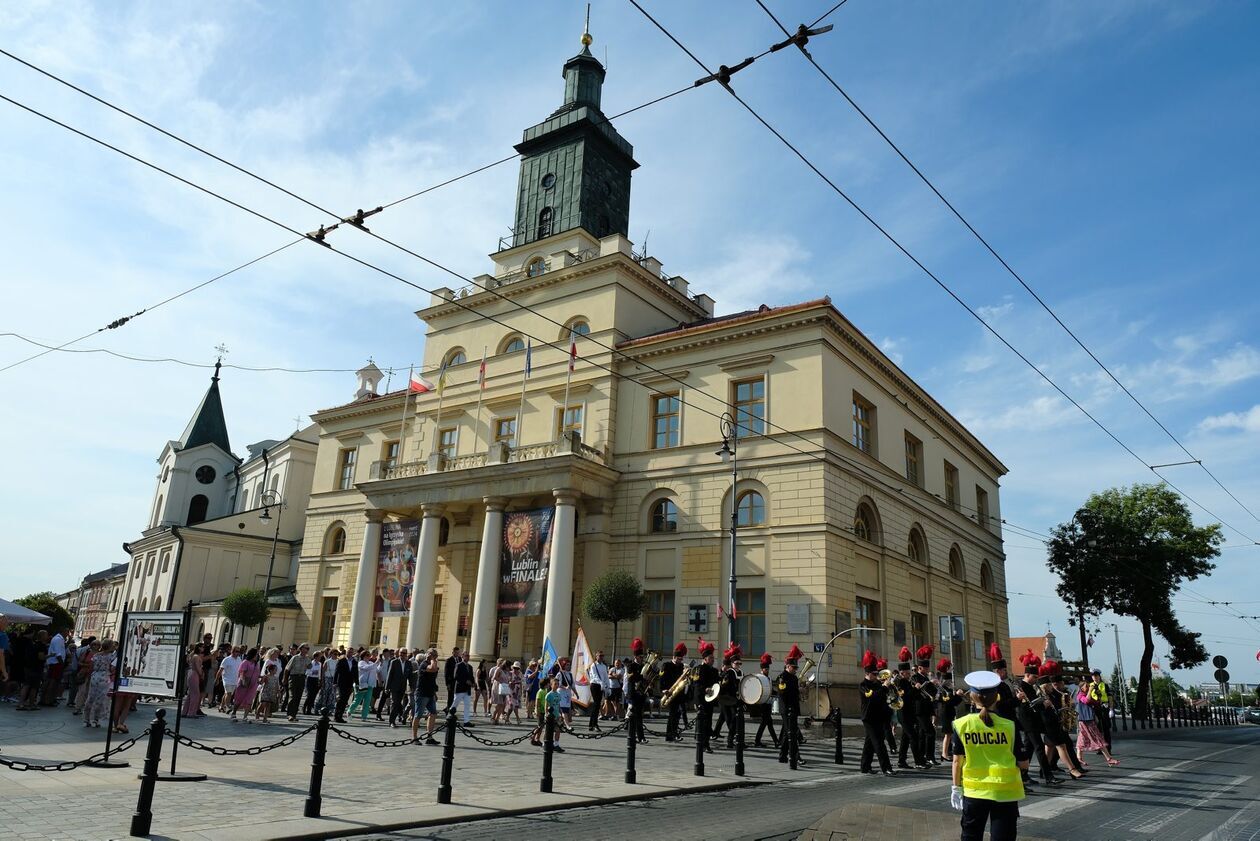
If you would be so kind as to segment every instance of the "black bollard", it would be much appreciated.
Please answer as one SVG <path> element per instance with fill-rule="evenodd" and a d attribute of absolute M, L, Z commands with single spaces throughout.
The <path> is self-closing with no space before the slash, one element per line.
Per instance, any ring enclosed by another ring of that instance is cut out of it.
<path fill-rule="evenodd" d="M 641 712 L 641 704 L 636 704 L 631 708 L 627 728 L 626 760 L 625 783 L 634 785 L 637 781 L 635 765 L 638 734 Z"/>
<path fill-rule="evenodd" d="M 709 717 L 705 712 L 701 705 L 697 705 L 696 744 L 696 750 L 694 766 L 694 775 L 701 777 L 705 776 L 704 752 L 709 738 Z"/>
<path fill-rule="evenodd" d="M 798 768 L 796 720 L 795 716 L 790 715 L 786 717 L 788 734 L 788 754 L 789 768 L 794 771 Z"/>
<path fill-rule="evenodd" d="M 457 726 L 456 714 L 453 708 L 447 713 L 440 782 L 436 801 L 441 804 L 450 804 L 452 791 L 451 781 L 455 750 L 455 737 Z"/>
<path fill-rule="evenodd" d="M 555 724 L 552 712 L 549 708 L 545 713 L 544 726 L 544 746 L 543 773 L 540 782 L 540 793 L 551 793 L 553 789 L 552 767 L 553 759 L 553 744 L 555 736 Z"/>
<path fill-rule="evenodd" d="M 835 725 L 835 764 L 844 764 L 843 742 L 842 733 L 843 727 L 841 709 L 837 706 L 835 713 L 836 720 Z"/>
<path fill-rule="evenodd" d="M 313 752 L 309 787 L 304 809 L 304 817 L 316 818 L 321 816 L 322 798 L 322 781 L 326 756 L 328 735 L 331 723 L 327 709 L 321 716 L 316 726 L 316 734 Z"/>
<path fill-rule="evenodd" d="M 741 777 L 745 775 L 744 750 L 745 744 L 744 728 L 745 730 L 744 705 L 742 700 L 737 700 L 736 705 L 735 725 L 736 729 L 735 738 L 735 767 L 734 774 Z"/>
<path fill-rule="evenodd" d="M 141 784 L 136 809 L 131 819 L 130 834 L 134 836 L 146 836 L 150 834 L 152 822 L 152 806 L 154 790 L 158 775 L 162 744 L 166 731 L 165 718 L 166 710 L 158 709 L 151 727 L 141 779 Z"/>

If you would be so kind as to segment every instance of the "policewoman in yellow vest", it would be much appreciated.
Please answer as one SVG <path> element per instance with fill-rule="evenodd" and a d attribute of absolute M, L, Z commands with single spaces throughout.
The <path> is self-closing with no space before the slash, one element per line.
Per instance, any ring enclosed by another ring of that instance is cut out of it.
<path fill-rule="evenodd" d="M 978 671 L 965 675 L 964 682 L 970 690 L 970 699 L 978 712 L 954 719 L 952 740 L 953 768 L 951 806 L 962 811 L 961 824 L 961 841 L 982 841 L 987 824 L 993 841 L 1014 841 L 1017 831 L 1018 803 L 1025 795 L 1020 772 L 1015 755 L 1016 723 L 992 712 L 998 701 L 997 689 L 1002 679 L 992 671 Z"/>

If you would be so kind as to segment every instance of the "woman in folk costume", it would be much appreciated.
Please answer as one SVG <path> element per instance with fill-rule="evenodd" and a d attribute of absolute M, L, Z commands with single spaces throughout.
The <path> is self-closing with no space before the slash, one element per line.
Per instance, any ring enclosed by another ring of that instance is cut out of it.
<path fill-rule="evenodd" d="M 1078 687 L 1075 697 L 1076 708 L 1078 719 L 1077 744 L 1077 755 L 1082 766 L 1087 766 L 1084 760 L 1085 754 L 1092 751 L 1102 753 L 1109 767 L 1121 764 L 1112 755 L 1105 742 L 1097 722 L 1098 708 L 1095 702 L 1090 698 L 1088 681 L 1083 681 Z"/>

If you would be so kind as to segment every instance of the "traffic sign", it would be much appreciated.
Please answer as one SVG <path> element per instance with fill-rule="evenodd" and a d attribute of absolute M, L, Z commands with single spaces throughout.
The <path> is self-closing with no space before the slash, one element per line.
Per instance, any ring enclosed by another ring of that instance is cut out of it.
<path fill-rule="evenodd" d="M 1227 684 L 1230 680 L 1230 676 L 1228 672 L 1223 669 L 1217 669 L 1214 673 L 1214 678 L 1218 683 Z"/>
<path fill-rule="evenodd" d="M 1213 666 L 1217 669 L 1226 669 L 1228 662 L 1225 656 L 1217 655 L 1213 657 L 1212 662 Z"/>

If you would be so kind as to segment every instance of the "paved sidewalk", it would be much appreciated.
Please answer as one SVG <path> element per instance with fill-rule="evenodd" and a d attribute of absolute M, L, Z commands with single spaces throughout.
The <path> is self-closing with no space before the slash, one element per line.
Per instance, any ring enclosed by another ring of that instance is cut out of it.
<path fill-rule="evenodd" d="M 746 777 L 733 775 L 734 753 L 723 749 L 706 756 L 706 777 L 694 776 L 694 741 L 671 744 L 656 736 L 637 749 L 637 785 L 625 784 L 626 744 L 623 731 L 600 740 L 560 739 L 566 753 L 554 755 L 554 791 L 539 794 L 543 752 L 527 743 L 489 748 L 457 733 L 452 804 L 436 804 L 442 748 L 418 745 L 384 748 L 359 745 L 330 733 L 320 820 L 301 817 L 309 781 L 314 732 L 291 745 L 258 755 L 226 757 L 179 746 L 178 769 L 210 775 L 204 783 L 159 782 L 153 810 L 153 837 L 211 841 L 333 836 L 381 828 L 665 795 L 725 787 L 857 773 L 858 742 L 846 739 L 846 766 L 833 764 L 834 742 L 812 738 L 802 752 L 808 764 L 795 772 L 777 762 L 777 752 L 749 747 L 745 755 Z M 35 841 L 70 839 L 86 841 L 127 837 L 138 792 L 144 745 L 139 744 L 123 755 L 132 765 L 123 769 L 82 768 L 64 772 L 17 772 L 0 766 L 0 834 Z M 6 759 L 40 762 L 82 759 L 101 750 L 105 731 L 84 729 L 80 720 L 61 707 L 23 714 L 5 706 L 0 709 L 0 746 Z M 315 719 L 305 716 L 298 725 L 274 720 L 270 725 L 234 724 L 217 714 L 183 723 L 183 734 L 210 746 L 237 749 L 276 742 L 309 726 Z M 356 720 L 342 729 L 365 738 L 388 741 L 406 738 L 408 731 Z M 524 734 L 526 727 L 490 725 L 482 718 L 472 730 L 480 737 L 502 741 Z M 157 707 L 143 705 L 128 719 L 133 736 L 144 730 Z M 163 748 L 163 770 L 169 769 L 171 740 Z M 664 721 L 648 721 L 649 730 L 663 730 Z"/>

